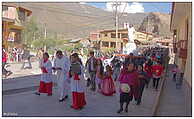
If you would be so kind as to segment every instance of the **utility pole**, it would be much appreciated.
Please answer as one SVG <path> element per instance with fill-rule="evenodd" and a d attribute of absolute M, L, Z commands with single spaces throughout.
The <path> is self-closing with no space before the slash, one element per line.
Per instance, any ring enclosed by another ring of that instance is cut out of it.
<path fill-rule="evenodd" d="M 118 1 L 115 1 L 117 2 L 112 5 L 115 6 L 115 15 L 116 29 L 116 49 L 118 45 L 118 28 L 119 30 L 118 25 L 118 18 L 119 20 L 118 15 L 118 6 L 122 4 L 118 4 Z"/>
<path fill-rule="evenodd" d="M 46 41 L 47 34 L 46 23 L 44 25 L 44 38 Z M 46 53 L 47 50 L 46 45 L 44 45 L 44 50 Z"/>
<path fill-rule="evenodd" d="M 147 35 L 146 36 L 146 41 L 148 39 L 149 27 L 149 14 L 147 17 L 147 26 L 146 31 Z"/>

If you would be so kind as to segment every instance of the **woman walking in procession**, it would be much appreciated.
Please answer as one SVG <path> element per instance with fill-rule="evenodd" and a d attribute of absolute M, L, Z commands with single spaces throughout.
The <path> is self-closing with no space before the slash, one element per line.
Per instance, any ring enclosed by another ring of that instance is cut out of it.
<path fill-rule="evenodd" d="M 120 108 L 117 112 L 117 113 L 121 113 L 123 111 L 123 107 L 124 103 L 126 103 L 125 112 L 128 112 L 128 106 L 131 100 L 132 102 L 134 96 L 136 102 L 139 97 L 139 88 L 138 90 L 139 84 L 138 74 L 135 70 L 134 64 L 131 61 L 128 65 L 127 63 L 126 69 L 125 67 L 121 72 L 120 77 L 119 75 L 120 89 Z"/>
<path fill-rule="evenodd" d="M 102 90 L 101 91 L 103 95 L 108 96 L 112 96 L 115 92 L 116 94 L 116 91 L 113 79 L 112 78 L 112 70 L 111 66 L 107 65 L 106 67 L 106 71 L 104 75 L 104 77 L 102 81 Z"/>
<path fill-rule="evenodd" d="M 82 109 L 86 104 L 84 89 L 83 86 L 84 88 L 84 80 L 83 71 L 83 67 L 80 63 L 79 57 L 77 53 L 75 53 L 71 55 L 71 64 L 69 74 L 71 82 L 71 86 L 72 98 L 72 103 L 71 107 L 75 109 Z"/>
<path fill-rule="evenodd" d="M 52 95 L 52 89 L 53 85 L 52 80 L 52 65 L 50 59 L 49 61 L 49 57 L 48 53 L 44 53 L 43 55 L 43 59 L 41 60 L 40 65 L 42 73 L 40 82 L 39 91 L 35 93 L 38 95 L 40 95 L 40 93 L 47 93 L 49 97 L 50 96 Z"/>
<path fill-rule="evenodd" d="M 148 77 L 146 72 L 144 70 L 143 72 L 143 67 L 140 65 L 138 65 L 138 70 L 139 76 L 138 77 L 140 82 L 139 89 L 139 97 L 137 101 L 137 104 L 135 105 L 140 105 L 141 101 L 144 88 L 147 83 L 148 85 Z"/>

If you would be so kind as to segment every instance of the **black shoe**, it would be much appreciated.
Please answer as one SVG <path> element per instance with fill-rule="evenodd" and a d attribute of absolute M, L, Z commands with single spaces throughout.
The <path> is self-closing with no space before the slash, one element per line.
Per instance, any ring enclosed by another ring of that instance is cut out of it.
<path fill-rule="evenodd" d="M 82 110 L 83 108 L 84 107 L 80 107 L 79 110 Z"/>
<path fill-rule="evenodd" d="M 35 92 L 35 94 L 40 96 L 40 93 L 39 92 Z"/>
<path fill-rule="evenodd" d="M 66 99 L 68 98 L 68 95 L 67 95 L 63 98 Z"/>
<path fill-rule="evenodd" d="M 59 102 L 62 102 L 66 99 L 64 98 L 62 99 L 60 99 Z"/>
<path fill-rule="evenodd" d="M 140 105 L 142 103 L 139 101 L 137 101 L 136 105 Z"/>
<path fill-rule="evenodd" d="M 126 107 L 125 112 L 128 112 L 128 108 L 127 109 Z"/>
<path fill-rule="evenodd" d="M 124 110 L 122 109 L 121 109 L 116 112 L 119 113 L 120 113 Z"/>

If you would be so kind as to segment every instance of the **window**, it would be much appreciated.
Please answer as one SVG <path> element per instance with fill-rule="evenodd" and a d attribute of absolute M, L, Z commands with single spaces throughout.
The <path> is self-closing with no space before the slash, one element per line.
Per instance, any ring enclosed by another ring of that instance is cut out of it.
<path fill-rule="evenodd" d="M 116 42 L 111 42 L 111 47 L 116 48 Z"/>
<path fill-rule="evenodd" d="M 122 33 L 121 36 L 121 38 L 128 38 L 128 34 L 126 33 Z"/>
<path fill-rule="evenodd" d="M 8 7 L 6 6 L 2 6 L 2 10 L 4 11 L 8 11 Z"/>
<path fill-rule="evenodd" d="M 109 47 L 109 42 L 102 41 L 102 47 Z"/>
<path fill-rule="evenodd" d="M 120 38 L 120 33 L 118 33 L 118 38 Z"/>
<path fill-rule="evenodd" d="M 111 38 L 116 38 L 116 34 L 115 33 L 111 33 Z"/>
<path fill-rule="evenodd" d="M 121 43 L 121 49 L 123 49 L 123 43 Z"/>
<path fill-rule="evenodd" d="M 24 11 L 20 11 L 18 12 L 19 18 L 21 21 L 25 21 L 25 12 Z"/>
<path fill-rule="evenodd" d="M 107 37 L 109 35 L 106 33 L 105 32 L 104 37 Z"/>

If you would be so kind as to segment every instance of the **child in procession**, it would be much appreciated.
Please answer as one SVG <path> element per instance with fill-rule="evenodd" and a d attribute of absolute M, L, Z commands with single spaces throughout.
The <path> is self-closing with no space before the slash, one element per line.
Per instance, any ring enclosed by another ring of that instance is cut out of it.
<path fill-rule="evenodd" d="M 101 84 L 103 77 L 104 70 L 102 62 L 99 58 L 97 61 L 97 68 L 96 72 L 97 70 L 96 75 L 96 83 L 98 87 L 98 92 L 101 92 Z"/>
<path fill-rule="evenodd" d="M 103 77 L 104 77 L 102 81 L 102 85 L 101 89 L 103 89 L 101 91 L 103 95 L 107 96 L 111 96 L 115 93 L 116 93 L 115 85 L 113 80 L 112 77 L 112 70 L 111 66 L 107 65 L 106 68 L 106 72 L 105 72 Z"/>
<path fill-rule="evenodd" d="M 164 68 L 158 60 L 156 63 L 157 64 L 152 65 L 152 69 L 153 79 L 153 87 L 157 92 L 158 88 L 159 82 L 162 76 L 164 69 Z"/>
<path fill-rule="evenodd" d="M 36 91 L 36 95 L 40 95 L 40 93 L 47 93 L 48 96 L 51 96 L 52 94 L 52 89 L 53 85 L 52 80 L 52 65 L 50 59 L 49 61 L 49 57 L 48 53 L 44 53 L 43 56 L 43 60 L 42 58 L 40 62 L 40 66 L 42 73 L 40 83 L 39 89 L 37 93 Z"/>
<path fill-rule="evenodd" d="M 83 70 L 83 66 L 80 61 L 79 57 L 77 53 L 73 53 L 71 56 L 71 64 L 70 68 L 69 75 L 71 82 L 70 81 L 71 85 L 72 99 L 72 103 L 71 108 L 78 110 L 82 109 L 86 104 L 84 89 L 84 79 Z"/>

